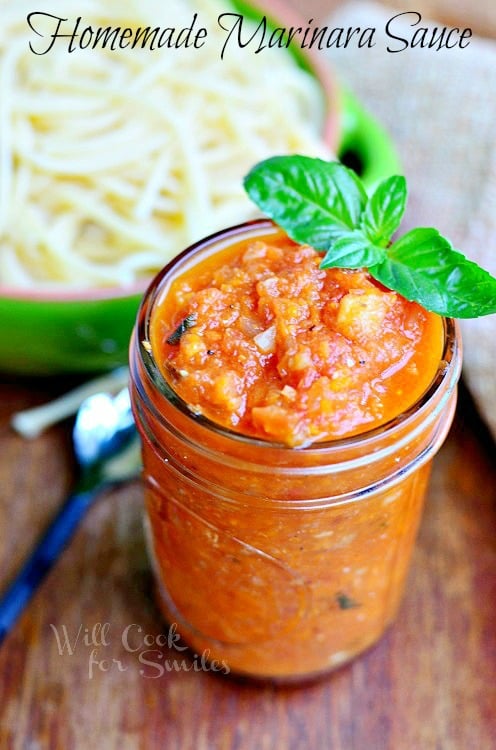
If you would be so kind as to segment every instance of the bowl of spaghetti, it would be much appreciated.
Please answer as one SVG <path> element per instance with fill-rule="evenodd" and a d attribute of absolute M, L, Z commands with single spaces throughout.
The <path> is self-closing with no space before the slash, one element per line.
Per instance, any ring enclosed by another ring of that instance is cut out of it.
<path fill-rule="evenodd" d="M 298 152 L 327 158 L 362 142 L 363 161 L 372 178 L 394 170 L 395 157 L 387 139 L 352 99 L 344 98 L 321 54 L 300 47 L 294 51 L 267 44 L 259 54 L 245 42 L 266 29 L 292 29 L 297 22 L 288 11 L 272 0 L 261 8 L 251 3 L 222 0 L 170 0 L 166 7 L 157 0 L 121 4 L 118 0 L 54 0 L 48 12 L 31 12 L 27 4 L 0 0 L 2 18 L 0 45 L 0 371 L 43 374 L 100 371 L 126 362 L 129 337 L 139 303 L 151 277 L 184 247 L 224 227 L 254 217 L 253 209 L 242 189 L 242 177 L 255 162 L 274 154 Z"/>

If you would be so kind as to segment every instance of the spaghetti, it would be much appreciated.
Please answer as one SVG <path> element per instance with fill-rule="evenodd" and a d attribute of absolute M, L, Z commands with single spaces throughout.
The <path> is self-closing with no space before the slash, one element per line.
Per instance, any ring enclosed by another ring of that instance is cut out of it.
<path fill-rule="evenodd" d="M 57 44 L 44 56 L 33 54 L 29 47 L 34 35 L 25 19 L 33 8 L 24 0 L 0 0 L 2 22 L 0 30 L 0 284 L 25 288 L 72 288 L 128 285 L 152 275 L 184 247 L 215 230 L 250 218 L 254 210 L 242 191 L 241 177 L 254 163 L 272 154 L 298 152 L 329 157 L 328 152 L 319 135 L 323 114 L 322 94 L 315 79 L 298 66 L 288 51 L 272 49 L 266 57 L 232 46 L 222 61 L 218 53 L 223 37 L 216 19 L 227 8 L 214 0 L 169 0 L 166 7 L 157 0 L 52 0 L 48 12 L 73 21 L 81 15 L 86 26 L 156 27 L 158 20 L 173 21 L 175 26 L 187 25 L 195 12 L 208 31 L 208 42 L 197 50 L 77 49 L 71 54 Z"/>

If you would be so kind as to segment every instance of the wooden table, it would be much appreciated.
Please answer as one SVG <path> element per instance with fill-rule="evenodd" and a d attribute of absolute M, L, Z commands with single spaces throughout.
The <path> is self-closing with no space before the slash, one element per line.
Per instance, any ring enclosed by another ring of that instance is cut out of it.
<path fill-rule="evenodd" d="M 173 648 L 156 648 L 155 639 L 169 632 L 154 607 L 151 580 L 142 535 L 142 493 L 138 481 L 106 494 L 92 509 L 75 538 L 0 651 L 0 749 L 5 750 L 141 750 L 223 750 L 460 750 L 496 747 L 496 474 L 493 445 L 463 392 L 457 419 L 449 438 L 437 458 L 404 603 L 397 622 L 378 645 L 354 663 L 319 682 L 298 688 L 262 687 L 205 672 L 191 671 L 192 658 Z M 0 588 L 11 577 L 38 533 L 70 488 L 73 477 L 69 425 L 60 425 L 33 442 L 26 442 L 8 429 L 11 411 L 44 401 L 61 389 L 61 383 L 17 383 L 0 382 Z M 140 648 L 132 654 L 122 641 L 127 627 L 132 645 Z M 64 646 L 64 633 L 69 637 L 72 653 Z M 165 659 L 172 663 L 173 672 L 165 672 Z"/>
<path fill-rule="evenodd" d="M 496 473 L 493 444 L 477 417 L 466 393 L 462 393 L 457 419 L 449 439 L 436 459 L 427 504 L 400 617 L 380 643 L 357 661 L 320 682 L 297 688 L 259 686 L 206 672 L 193 672 L 191 658 L 173 647 L 156 647 L 156 640 L 168 632 L 153 604 L 152 583 L 142 535 L 142 492 L 138 481 L 108 493 L 94 506 L 73 541 L 0 651 L 0 750 L 322 750 L 488 750 L 496 746 Z M 71 486 L 74 476 L 69 425 L 60 425 L 33 442 L 25 442 L 8 428 L 11 412 L 43 402 L 69 386 L 65 381 L 20 381 L 0 376 L 0 589 L 6 584 Z M 317 17 L 336 3 L 331 0 L 312 0 L 307 9 Z M 131 653 L 122 640 L 129 631 L 138 650 Z"/>

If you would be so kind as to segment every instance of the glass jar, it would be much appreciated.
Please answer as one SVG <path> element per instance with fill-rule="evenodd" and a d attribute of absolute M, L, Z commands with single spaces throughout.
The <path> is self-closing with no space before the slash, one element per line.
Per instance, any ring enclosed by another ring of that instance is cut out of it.
<path fill-rule="evenodd" d="M 162 377 L 149 346 L 150 321 L 155 302 L 165 294 L 172 280 L 200 261 L 240 239 L 266 233 L 270 222 L 260 220 L 222 231 L 188 249 L 164 269 L 152 283 L 142 303 L 131 344 L 131 391 L 134 413 L 143 444 L 144 479 L 150 547 L 162 611 L 196 653 L 226 664 L 231 672 L 283 681 L 315 676 L 344 664 L 377 641 L 396 615 L 422 510 L 432 458 L 445 439 L 453 418 L 461 360 L 460 339 L 455 321 L 444 319 L 444 351 L 436 376 L 427 391 L 411 408 L 383 426 L 353 437 L 296 449 L 237 434 L 191 412 Z"/>

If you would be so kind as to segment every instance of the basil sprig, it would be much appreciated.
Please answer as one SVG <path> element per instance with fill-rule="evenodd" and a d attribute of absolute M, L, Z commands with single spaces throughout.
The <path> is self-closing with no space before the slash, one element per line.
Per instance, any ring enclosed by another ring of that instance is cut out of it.
<path fill-rule="evenodd" d="M 366 268 L 373 277 L 387 287 L 430 310 L 444 316 L 470 318 L 496 313 L 496 279 L 453 248 L 449 241 L 434 228 L 416 228 L 391 243 L 391 238 L 399 227 L 407 204 L 407 189 L 405 177 L 393 176 L 381 182 L 370 197 L 354 172 L 338 162 L 329 162 L 304 156 L 295 155 L 269 158 L 253 167 L 244 180 L 245 190 L 257 206 L 280 226 L 297 242 L 308 244 L 324 254 L 321 268 Z"/>

